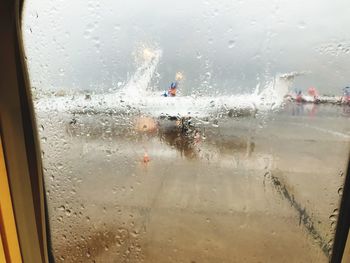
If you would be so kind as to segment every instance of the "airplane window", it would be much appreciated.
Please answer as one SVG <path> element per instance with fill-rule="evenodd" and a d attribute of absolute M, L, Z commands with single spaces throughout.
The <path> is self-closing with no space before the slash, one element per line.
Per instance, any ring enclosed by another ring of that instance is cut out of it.
<path fill-rule="evenodd" d="M 328 262 L 330 258 L 349 153 L 350 131 L 350 81 L 349 76 L 350 60 L 349 5 L 348 1 L 285 1 L 197 0 L 111 1 L 26 0 L 22 25 L 43 161 L 51 240 L 51 250 L 56 262 Z"/>

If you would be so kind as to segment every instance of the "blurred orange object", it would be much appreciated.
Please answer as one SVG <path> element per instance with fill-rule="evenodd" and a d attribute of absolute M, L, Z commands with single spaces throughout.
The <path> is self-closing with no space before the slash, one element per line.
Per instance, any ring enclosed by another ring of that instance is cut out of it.
<path fill-rule="evenodd" d="M 143 159 L 143 161 L 146 165 L 149 161 L 150 163 L 150 159 L 147 153 L 145 153 Z"/>
<path fill-rule="evenodd" d="M 157 123 L 153 118 L 147 117 L 140 117 L 135 120 L 135 127 L 136 131 L 141 132 L 147 132 L 152 133 L 157 131 L 158 125 L 157 127 Z"/>

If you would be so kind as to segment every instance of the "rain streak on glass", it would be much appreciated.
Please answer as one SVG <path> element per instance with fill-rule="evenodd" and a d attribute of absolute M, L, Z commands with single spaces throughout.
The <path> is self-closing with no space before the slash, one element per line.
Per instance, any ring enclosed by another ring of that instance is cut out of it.
<path fill-rule="evenodd" d="M 41 149 L 53 256 L 57 262 L 328 262 L 332 251 L 350 144 L 350 83 L 348 71 L 350 67 L 350 31 L 344 26 L 350 23 L 347 1 L 239 1 L 160 0 L 150 1 L 102 1 L 34 0 L 25 2 L 22 25 L 26 55 L 29 70 Z"/>

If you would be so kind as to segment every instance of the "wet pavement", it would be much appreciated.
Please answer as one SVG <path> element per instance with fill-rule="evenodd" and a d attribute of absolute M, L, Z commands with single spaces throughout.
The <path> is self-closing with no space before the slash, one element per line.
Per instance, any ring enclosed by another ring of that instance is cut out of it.
<path fill-rule="evenodd" d="M 247 116 L 238 118 L 224 117 L 207 120 L 192 120 L 192 126 L 184 131 L 176 120 L 150 119 L 146 116 L 117 116 L 112 114 L 92 113 L 81 115 L 56 112 L 49 114 L 38 112 L 38 119 L 43 155 L 53 254 L 57 262 L 295 262 L 327 262 L 331 250 L 343 180 L 349 154 L 350 131 L 349 114 L 346 107 L 322 105 L 317 106 L 290 104 L 281 111 L 264 116 Z"/>

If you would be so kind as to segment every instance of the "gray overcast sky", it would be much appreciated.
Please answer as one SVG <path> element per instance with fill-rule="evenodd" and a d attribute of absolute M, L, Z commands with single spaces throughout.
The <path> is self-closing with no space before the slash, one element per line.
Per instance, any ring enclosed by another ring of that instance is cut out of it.
<path fill-rule="evenodd" d="M 250 0 L 246 1 L 154 0 L 145 1 L 133 0 L 123 1 L 107 0 L 97 1 L 75 0 L 27 0 L 24 11 L 23 30 L 32 83 L 43 88 L 62 87 L 73 89 L 104 91 L 114 86 L 119 81 L 126 81 L 128 74 L 132 74 L 136 67 L 132 52 L 142 45 L 161 48 L 163 53 L 159 69 L 159 89 L 165 89 L 174 76 L 176 71 L 184 72 L 186 79 L 183 88 L 186 94 L 201 89 L 226 93 L 238 93 L 252 91 L 258 82 L 262 82 L 278 73 L 294 71 L 307 71 L 311 73 L 296 80 L 295 87 L 306 89 L 310 85 L 316 86 L 323 93 L 339 94 L 342 87 L 350 84 L 350 2 L 346 0 L 327 1 L 323 0 L 298 0 L 292 1 Z"/>

